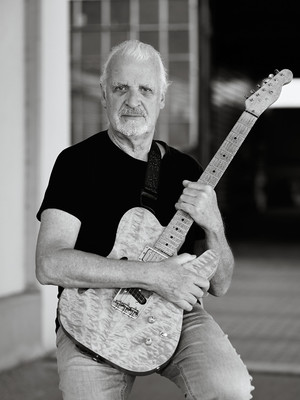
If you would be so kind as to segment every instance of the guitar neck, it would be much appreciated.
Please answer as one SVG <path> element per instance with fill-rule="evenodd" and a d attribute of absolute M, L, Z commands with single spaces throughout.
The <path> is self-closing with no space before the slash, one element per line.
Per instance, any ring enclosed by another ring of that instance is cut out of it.
<path fill-rule="evenodd" d="M 253 126 L 257 120 L 258 117 L 246 111 L 244 111 L 216 153 L 199 178 L 198 182 L 212 186 L 214 188 L 217 184 L 247 136 Z M 180 210 L 178 210 L 155 244 L 154 247 L 169 256 L 171 256 L 177 253 L 183 243 L 188 232 L 194 221 L 188 214 Z"/>

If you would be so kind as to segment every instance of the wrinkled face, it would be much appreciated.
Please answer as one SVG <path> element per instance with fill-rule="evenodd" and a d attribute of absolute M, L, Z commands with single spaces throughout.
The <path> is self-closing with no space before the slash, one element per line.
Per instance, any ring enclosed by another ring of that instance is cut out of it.
<path fill-rule="evenodd" d="M 116 55 L 111 61 L 108 72 L 108 78 L 106 84 L 106 89 L 102 94 L 102 103 L 106 109 L 111 128 L 115 131 L 119 132 L 127 136 L 138 136 L 146 134 L 154 134 L 155 126 L 160 111 L 164 106 L 164 97 L 161 93 L 160 82 L 160 72 L 158 62 L 154 59 L 150 59 L 146 61 L 138 61 L 129 56 L 124 56 Z"/>

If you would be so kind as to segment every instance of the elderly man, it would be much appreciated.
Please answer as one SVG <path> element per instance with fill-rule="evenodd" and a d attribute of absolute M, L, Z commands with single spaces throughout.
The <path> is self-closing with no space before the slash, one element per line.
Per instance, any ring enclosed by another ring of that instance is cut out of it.
<path fill-rule="evenodd" d="M 144 185 L 148 158 L 154 136 L 157 119 L 164 106 L 168 83 L 167 74 L 159 54 L 152 46 L 136 41 L 127 41 L 113 48 L 104 67 L 101 79 L 101 99 L 109 120 L 108 129 L 64 150 L 56 160 L 45 196 L 37 216 L 41 222 L 37 246 L 37 277 L 40 283 L 59 286 L 59 296 L 65 288 L 142 288 L 155 293 L 184 311 L 180 341 L 174 355 L 158 373 L 170 379 L 180 388 L 187 399 L 218 399 L 239 400 L 251 398 L 251 377 L 226 336 L 213 319 L 203 308 L 201 299 L 207 290 L 213 295 L 220 296 L 225 294 L 230 285 L 233 268 L 233 257 L 225 236 L 224 229 L 214 189 L 197 181 L 202 171 L 195 160 L 162 142 L 157 141 L 161 159 L 159 177 L 158 194 L 154 207 L 158 221 L 165 227 L 178 209 L 188 214 L 194 222 L 178 255 L 151 262 L 117 259 L 107 257 L 113 247 L 119 222 L 124 214 L 133 207 L 141 207 L 140 198 Z M 94 399 L 119 400 L 128 398 L 135 376 L 104 362 L 96 362 L 87 354 L 79 350 L 75 343 L 67 336 L 57 320 L 57 357 L 61 391 L 64 399 Z M 216 272 L 210 281 L 185 266 L 195 258 L 196 243 L 201 252 L 210 248 L 221 256 Z"/>

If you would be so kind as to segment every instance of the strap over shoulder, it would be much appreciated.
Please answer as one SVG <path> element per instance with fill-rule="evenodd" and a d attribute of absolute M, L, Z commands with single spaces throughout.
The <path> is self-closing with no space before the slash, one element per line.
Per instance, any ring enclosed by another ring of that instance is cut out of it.
<path fill-rule="evenodd" d="M 140 202 L 141 206 L 147 209 L 155 215 L 155 209 L 156 203 L 158 196 L 158 189 L 160 172 L 161 158 L 161 152 L 157 143 L 153 140 L 149 153 L 147 166 L 145 178 L 144 187 L 141 192 L 140 198 Z"/>

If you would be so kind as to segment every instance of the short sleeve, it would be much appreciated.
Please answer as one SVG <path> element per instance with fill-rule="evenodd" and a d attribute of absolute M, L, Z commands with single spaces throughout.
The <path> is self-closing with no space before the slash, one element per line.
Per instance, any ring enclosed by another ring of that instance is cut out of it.
<path fill-rule="evenodd" d="M 41 220 L 41 214 L 45 209 L 54 208 L 64 211 L 74 216 L 80 220 L 82 220 L 83 198 L 84 189 L 82 186 L 84 182 L 82 178 L 83 174 L 82 170 L 80 170 L 81 163 L 77 160 L 75 155 L 71 148 L 68 148 L 60 153 L 56 160 L 52 170 L 47 188 L 41 205 L 36 216 L 38 220 Z"/>

